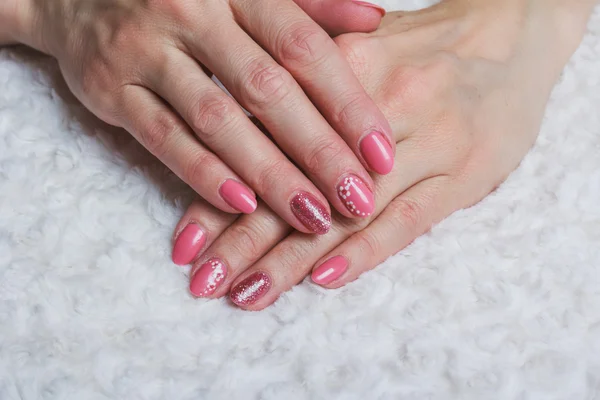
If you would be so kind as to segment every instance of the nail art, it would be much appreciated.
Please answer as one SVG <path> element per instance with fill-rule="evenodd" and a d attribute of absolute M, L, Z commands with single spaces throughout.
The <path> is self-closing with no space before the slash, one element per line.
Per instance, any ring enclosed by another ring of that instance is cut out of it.
<path fill-rule="evenodd" d="M 223 183 L 219 189 L 219 192 L 221 196 L 229 205 L 237 210 L 246 214 L 249 214 L 256 210 L 257 204 L 256 198 L 248 188 L 242 184 L 234 180 L 228 179 Z"/>
<path fill-rule="evenodd" d="M 313 196 L 306 192 L 299 192 L 292 200 L 290 204 L 292 212 L 305 227 L 315 233 L 320 234 L 324 234 L 329 231 L 331 224 L 331 217 L 326 208 Z"/>
<path fill-rule="evenodd" d="M 354 175 L 350 175 L 343 180 L 341 184 L 338 185 L 338 196 L 350 212 L 360 217 L 368 217 L 374 212 L 374 195 L 363 181 L 358 177 Z"/>
<path fill-rule="evenodd" d="M 204 245 L 206 241 L 206 235 L 199 225 L 190 222 L 183 230 L 176 239 L 172 254 L 172 261 L 178 265 L 187 265 L 195 258 L 200 250 Z"/>
<path fill-rule="evenodd" d="M 213 294 L 222 283 L 227 275 L 227 268 L 223 262 L 216 258 L 211 258 L 198 269 L 190 281 L 190 292 L 197 297 L 207 297 Z"/>
<path fill-rule="evenodd" d="M 361 152 L 366 162 L 373 171 L 383 175 L 388 173 L 392 170 L 394 162 L 394 154 L 390 145 L 381 132 L 372 132 L 362 139 L 360 146 Z"/>
<path fill-rule="evenodd" d="M 348 267 L 348 263 L 345 257 L 341 256 L 335 256 L 322 263 L 319 267 L 315 268 L 311 275 L 311 279 L 316 283 L 320 285 L 326 285 L 336 280 L 343 275 L 346 271 Z"/>
<path fill-rule="evenodd" d="M 353 2 L 359 5 L 369 7 L 375 9 L 381 13 L 383 17 L 386 13 L 386 10 L 383 8 L 375 4 L 364 1 L 358 0 L 353 0 Z"/>
<path fill-rule="evenodd" d="M 270 288 L 272 284 L 270 276 L 264 272 L 259 272 L 254 273 L 246 278 L 232 289 L 230 293 L 230 298 L 237 306 L 247 306 L 252 304 L 259 300 Z"/>

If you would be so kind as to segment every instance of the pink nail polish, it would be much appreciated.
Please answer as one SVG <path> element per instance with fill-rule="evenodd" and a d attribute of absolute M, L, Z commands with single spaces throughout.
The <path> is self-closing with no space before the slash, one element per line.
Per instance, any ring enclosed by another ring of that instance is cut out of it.
<path fill-rule="evenodd" d="M 227 269 L 224 263 L 220 260 L 216 258 L 211 258 L 198 269 L 190 281 L 190 292 L 197 297 L 207 297 L 213 294 L 225 279 L 227 273 Z"/>
<path fill-rule="evenodd" d="M 336 256 L 329 259 L 316 268 L 311 275 L 312 280 L 317 284 L 322 285 L 326 285 L 331 283 L 336 280 L 343 275 L 346 271 L 348 267 L 348 263 L 344 256 Z"/>
<path fill-rule="evenodd" d="M 256 210 L 257 202 L 255 197 L 250 190 L 242 184 L 234 180 L 228 179 L 220 186 L 219 192 L 222 197 L 229 205 L 237 210 L 246 214 L 249 214 Z"/>
<path fill-rule="evenodd" d="M 373 194 L 364 182 L 358 177 L 354 175 L 349 175 L 338 186 L 338 196 L 350 212 L 360 217 L 368 217 L 373 213 L 375 206 Z"/>
<path fill-rule="evenodd" d="M 386 10 L 383 8 L 375 4 L 364 1 L 356 0 L 351 0 L 355 3 L 359 5 L 369 7 L 375 9 L 381 13 L 383 17 L 386 13 Z"/>
<path fill-rule="evenodd" d="M 237 306 L 247 306 L 252 304 L 259 300 L 270 288 L 272 284 L 270 276 L 263 272 L 259 271 L 254 273 L 246 278 L 232 289 L 230 293 L 230 298 Z"/>
<path fill-rule="evenodd" d="M 382 134 L 378 132 L 373 132 L 363 138 L 360 144 L 361 153 L 366 162 L 373 171 L 383 175 L 388 173 L 392 170 L 394 163 L 394 154 L 388 142 Z"/>
<path fill-rule="evenodd" d="M 206 233 L 196 224 L 192 223 L 187 225 L 177 238 L 172 253 L 172 259 L 175 264 L 180 265 L 188 265 L 196 256 L 205 243 L 206 241 Z"/>
<path fill-rule="evenodd" d="M 317 199 L 307 192 L 299 192 L 292 200 L 290 204 L 292 212 L 305 227 L 315 233 L 320 234 L 324 234 L 329 231 L 331 224 L 331 217 L 325 206 L 322 205 Z"/>

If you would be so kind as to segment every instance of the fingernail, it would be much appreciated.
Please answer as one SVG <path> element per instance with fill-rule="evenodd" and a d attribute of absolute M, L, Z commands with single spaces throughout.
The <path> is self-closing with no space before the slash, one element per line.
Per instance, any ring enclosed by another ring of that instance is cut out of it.
<path fill-rule="evenodd" d="M 290 203 L 291 209 L 294 214 L 303 225 L 312 232 L 319 234 L 324 234 L 329 231 L 331 224 L 331 217 L 325 206 L 320 203 L 317 199 L 307 192 L 300 192 L 294 197 Z"/>
<path fill-rule="evenodd" d="M 230 293 L 230 298 L 237 306 L 247 306 L 252 304 L 259 300 L 270 288 L 272 284 L 271 278 L 268 274 L 259 271 L 254 273 L 246 278 L 232 289 Z"/>
<path fill-rule="evenodd" d="M 383 17 L 386 13 L 386 10 L 383 8 L 375 4 L 364 1 L 356 0 L 351 0 L 355 3 L 359 5 L 369 7 L 378 10 L 382 15 Z"/>
<path fill-rule="evenodd" d="M 374 195 L 364 182 L 358 177 L 354 175 L 350 175 L 343 180 L 338 186 L 338 195 L 340 199 L 351 213 L 361 217 L 369 217 L 373 212 L 375 207 L 374 199 Z"/>
<path fill-rule="evenodd" d="M 227 269 L 224 263 L 220 260 L 216 258 L 212 258 L 203 264 L 195 273 L 190 282 L 190 292 L 197 297 L 207 297 L 214 293 L 221 284 L 225 278 L 227 273 Z"/>
<path fill-rule="evenodd" d="M 206 241 L 206 235 L 199 225 L 193 223 L 188 225 L 187 225 L 177 238 L 172 253 L 172 259 L 175 264 L 180 265 L 188 265 L 196 256 L 205 243 Z"/>
<path fill-rule="evenodd" d="M 387 174 L 392 170 L 394 162 L 393 152 L 388 142 L 382 134 L 378 132 L 373 132 L 363 138 L 360 144 L 361 152 L 366 162 L 373 171 L 379 174 Z"/>
<path fill-rule="evenodd" d="M 219 192 L 222 197 L 230 206 L 243 213 L 249 214 L 256 210 L 257 202 L 255 197 L 250 190 L 242 184 L 234 180 L 228 179 L 220 186 Z"/>
<path fill-rule="evenodd" d="M 312 280 L 317 284 L 322 285 L 326 285 L 334 281 L 344 274 L 348 267 L 348 263 L 345 257 L 341 256 L 335 256 L 322 263 L 319 267 L 315 268 L 311 276 Z"/>

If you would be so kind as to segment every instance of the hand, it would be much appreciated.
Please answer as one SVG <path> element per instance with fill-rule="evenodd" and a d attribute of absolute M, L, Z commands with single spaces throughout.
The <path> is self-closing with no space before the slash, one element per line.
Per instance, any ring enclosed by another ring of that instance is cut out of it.
<path fill-rule="evenodd" d="M 346 34 L 336 39 L 361 82 L 391 122 L 396 143 L 397 162 L 391 174 L 374 178 L 377 197 L 376 212 L 367 220 L 349 220 L 336 215 L 329 235 L 314 237 L 292 232 L 285 223 L 261 203 L 254 215 L 242 216 L 233 223 L 199 200 L 190 207 L 178 225 L 177 234 L 186 226 L 201 225 L 210 232 L 210 240 L 200 249 L 191 273 L 190 290 L 197 297 L 214 297 L 224 296 L 231 289 L 230 296 L 234 303 L 246 309 L 258 310 L 267 306 L 312 271 L 313 282 L 328 288 L 337 288 L 353 280 L 403 248 L 452 212 L 476 203 L 501 183 L 518 164 L 535 140 L 549 94 L 563 66 L 580 39 L 574 36 L 568 41 L 562 32 L 573 32 L 550 18 L 546 3 L 521 0 L 508 3 L 503 0 L 479 2 L 454 0 L 419 12 L 389 14 L 380 30 L 372 34 Z M 174 252 L 180 251 L 189 243 L 184 235 L 177 236 Z M 341 193 L 355 197 L 353 182 L 348 182 Z M 544 52 L 551 44 L 553 52 Z"/>
<path fill-rule="evenodd" d="M 392 163 L 388 123 L 361 86 L 333 40 L 294 3 L 288 0 L 179 0 L 157 1 L 135 0 L 34 0 L 28 14 L 36 27 L 31 44 L 57 58 L 68 85 L 85 106 L 106 122 L 126 129 L 211 204 L 227 212 L 252 212 L 256 206 L 254 191 L 279 215 L 295 228 L 308 233 L 324 233 L 329 229 L 330 211 L 323 193 L 340 212 L 349 217 L 364 217 L 373 210 L 372 198 L 361 214 L 351 212 L 337 195 L 336 186 L 349 175 L 360 177 L 367 192 L 373 184 L 361 162 L 377 173 L 389 173 Z M 329 20 L 328 27 L 333 33 L 350 26 L 375 29 L 382 15 L 380 10 L 347 0 L 302 0 L 301 4 L 319 20 L 327 12 L 335 12 L 337 16 L 362 15 L 368 21 L 355 24 Z M 209 77 L 211 70 L 242 105 L 260 119 L 272 134 L 275 144 L 256 128 L 236 102 L 225 94 Z M 310 180 L 299 171 L 277 146 L 306 171 Z"/>

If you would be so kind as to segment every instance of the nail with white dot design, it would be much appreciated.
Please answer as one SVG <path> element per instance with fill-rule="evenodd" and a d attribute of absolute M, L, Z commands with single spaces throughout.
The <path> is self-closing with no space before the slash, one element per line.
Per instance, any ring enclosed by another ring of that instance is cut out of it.
<path fill-rule="evenodd" d="M 338 195 L 340 199 L 349 211 L 353 214 L 359 217 L 368 217 L 373 213 L 375 206 L 373 193 L 363 181 L 358 177 L 354 175 L 348 175 L 338 185 Z"/>

